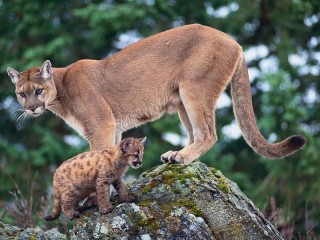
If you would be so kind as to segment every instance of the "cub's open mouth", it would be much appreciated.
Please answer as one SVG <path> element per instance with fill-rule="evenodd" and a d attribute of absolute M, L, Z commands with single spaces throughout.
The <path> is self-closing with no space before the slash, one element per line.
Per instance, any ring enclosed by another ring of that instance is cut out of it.
<path fill-rule="evenodd" d="M 140 162 L 133 162 L 132 165 L 133 168 L 138 168 L 143 164 Z"/>

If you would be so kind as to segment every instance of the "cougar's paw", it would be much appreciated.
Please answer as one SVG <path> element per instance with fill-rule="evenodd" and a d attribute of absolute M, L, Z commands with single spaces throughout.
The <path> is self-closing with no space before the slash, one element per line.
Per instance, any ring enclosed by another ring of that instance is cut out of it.
<path fill-rule="evenodd" d="M 106 206 L 108 207 L 104 207 L 99 209 L 99 213 L 102 215 L 104 215 L 113 211 L 114 208 L 111 206 Z"/>
<path fill-rule="evenodd" d="M 180 155 L 178 151 L 169 151 L 167 152 L 162 155 L 161 156 L 161 161 L 165 163 L 169 163 L 184 164 L 184 158 L 181 154 Z"/>
<path fill-rule="evenodd" d="M 180 164 L 184 164 L 184 157 L 178 152 L 173 152 L 169 157 L 169 161 L 172 163 Z"/>
<path fill-rule="evenodd" d="M 169 161 L 169 155 L 174 152 L 170 150 L 170 151 L 167 152 L 161 155 L 160 160 L 164 163 L 168 163 Z"/>

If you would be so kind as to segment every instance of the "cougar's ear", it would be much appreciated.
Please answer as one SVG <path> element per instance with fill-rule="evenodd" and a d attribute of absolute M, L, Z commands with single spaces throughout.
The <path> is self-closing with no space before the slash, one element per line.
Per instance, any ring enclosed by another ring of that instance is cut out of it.
<path fill-rule="evenodd" d="M 120 148 L 123 153 L 127 152 L 129 148 L 132 144 L 133 143 L 129 140 L 131 139 L 125 139 L 123 140 L 122 140 L 120 144 Z"/>
<path fill-rule="evenodd" d="M 139 138 L 139 139 L 142 145 L 143 144 L 144 144 L 147 138 L 148 137 L 143 137 L 145 138 Z"/>
<path fill-rule="evenodd" d="M 40 74 L 41 78 L 48 79 L 52 77 L 53 73 L 51 62 L 48 60 L 46 60 L 42 65 L 40 70 Z"/>
<path fill-rule="evenodd" d="M 13 84 L 15 84 L 15 86 L 18 82 L 20 77 L 20 73 L 13 69 L 14 68 L 8 67 L 7 70 L 8 75 L 11 79 Z"/>

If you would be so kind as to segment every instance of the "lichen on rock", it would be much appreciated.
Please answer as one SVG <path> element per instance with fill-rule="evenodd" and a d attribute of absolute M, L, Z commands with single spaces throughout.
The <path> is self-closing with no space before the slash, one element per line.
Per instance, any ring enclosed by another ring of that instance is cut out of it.
<path fill-rule="evenodd" d="M 71 239 L 180 239 L 282 239 L 282 237 L 245 195 L 240 191 L 236 184 L 225 178 L 221 172 L 213 168 L 209 168 L 203 163 L 197 161 L 189 165 L 163 164 L 144 173 L 137 179 L 128 184 L 128 188 L 136 197 L 136 201 L 132 203 L 125 203 L 117 204 L 117 198 L 113 196 L 114 211 L 101 217 L 96 208 L 84 212 L 79 219 L 74 220 L 74 225 L 70 232 Z"/>
<path fill-rule="evenodd" d="M 18 239 L 16 240 L 25 239 L 32 239 L 37 240 L 35 239 L 48 240 L 62 240 L 67 239 L 65 235 L 60 233 L 59 233 L 57 229 L 53 229 L 46 231 L 45 231 L 38 227 L 32 228 L 22 229 L 18 227 L 7 224 L 1 223 L 0 221 L 0 238 L 1 240 Z"/>

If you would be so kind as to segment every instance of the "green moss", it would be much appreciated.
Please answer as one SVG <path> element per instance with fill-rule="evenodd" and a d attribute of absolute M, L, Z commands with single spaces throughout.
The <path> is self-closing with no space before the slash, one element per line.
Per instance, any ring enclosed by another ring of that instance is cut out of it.
<path fill-rule="evenodd" d="M 181 200 L 178 200 L 178 204 L 181 206 L 185 207 L 190 210 L 190 212 L 194 214 L 196 216 L 204 217 L 204 215 L 202 211 L 197 207 L 196 206 L 193 202 L 183 199 L 179 199 Z"/>
<path fill-rule="evenodd" d="M 179 189 L 173 189 L 173 192 L 176 194 L 180 194 L 181 192 L 181 190 Z"/>
<path fill-rule="evenodd" d="M 149 176 L 147 175 L 152 172 L 152 171 L 158 167 L 159 166 L 155 166 L 151 168 L 141 174 L 142 178 L 143 177 Z"/>
<path fill-rule="evenodd" d="M 219 179 L 218 177 L 218 183 L 217 188 L 223 192 L 227 194 L 229 194 L 231 191 L 228 185 L 222 177 L 221 179 L 221 175 Z"/>
<path fill-rule="evenodd" d="M 194 177 L 197 177 L 197 175 L 192 173 L 186 174 L 176 171 L 171 173 L 165 174 L 163 176 L 163 183 L 170 185 L 172 185 L 175 181 L 180 180 L 181 183 L 184 184 L 185 184 L 187 179 L 190 179 Z"/>
<path fill-rule="evenodd" d="M 144 207 L 148 207 L 149 208 L 150 207 L 152 202 L 154 201 L 152 200 L 151 200 L 147 199 L 149 200 L 144 200 L 138 203 L 138 206 Z"/>
<path fill-rule="evenodd" d="M 182 165 L 166 163 L 166 164 L 161 165 L 160 168 L 162 168 L 159 172 L 155 171 L 153 171 L 153 169 L 146 172 L 146 176 L 153 177 L 160 175 L 167 171 L 177 172 L 181 173 L 181 169 L 182 170 L 188 167 L 187 165 Z"/>
<path fill-rule="evenodd" d="M 142 193 L 145 194 L 149 193 L 152 189 L 153 188 L 157 186 L 161 183 L 171 186 L 178 180 L 182 183 L 180 184 L 185 184 L 187 181 L 187 179 L 197 178 L 197 175 L 193 173 L 183 173 L 183 169 L 187 168 L 188 166 L 183 165 L 169 164 L 164 164 L 164 165 L 160 171 L 156 173 L 154 172 L 145 172 L 145 176 L 154 177 L 154 179 L 148 184 L 141 189 Z M 182 190 L 176 189 L 172 190 L 176 193 L 180 193 L 181 191 Z"/>
<path fill-rule="evenodd" d="M 216 173 L 214 175 L 215 177 L 220 179 L 222 176 L 220 174 Z"/>
<path fill-rule="evenodd" d="M 147 226 L 147 220 L 142 217 L 141 215 L 137 215 L 133 222 L 135 226 L 139 228 L 139 227 L 143 227 Z"/>
<path fill-rule="evenodd" d="M 134 223 L 135 225 L 135 227 L 140 228 L 140 227 L 143 228 L 150 227 L 151 231 L 154 232 L 159 229 L 159 225 L 156 219 L 154 218 L 152 218 L 144 219 L 140 216 L 139 220 Z"/>
<path fill-rule="evenodd" d="M 166 174 L 162 176 L 163 182 L 164 183 L 170 185 L 172 185 L 176 179 L 175 178 L 175 174 L 171 173 L 167 174 Z"/>
<path fill-rule="evenodd" d="M 224 184 L 219 183 L 217 186 L 219 190 L 223 191 L 225 193 L 229 194 L 230 192 L 230 190 L 228 186 Z"/>
<path fill-rule="evenodd" d="M 205 216 L 205 215 L 193 202 L 186 199 L 181 199 L 176 202 L 172 202 L 160 205 L 163 211 L 166 216 L 169 216 L 173 209 L 179 207 L 183 207 L 187 208 L 190 212 L 196 216 L 204 218 Z"/>
<path fill-rule="evenodd" d="M 141 190 L 143 194 L 145 194 L 151 191 L 151 189 L 159 185 L 159 183 L 157 179 L 153 179 L 148 185 L 144 186 Z"/>
<path fill-rule="evenodd" d="M 159 229 L 159 225 L 156 219 L 152 218 L 153 219 L 148 219 L 148 223 L 150 227 L 153 232 L 157 231 Z"/>
<path fill-rule="evenodd" d="M 210 170 L 212 174 L 216 174 L 218 170 L 214 168 L 210 168 Z"/>
<path fill-rule="evenodd" d="M 150 227 L 150 228 L 152 232 L 156 232 L 159 228 L 159 225 L 157 221 L 158 220 L 153 217 L 147 218 L 145 218 L 140 215 L 133 214 L 135 215 L 133 216 L 134 215 L 129 216 L 131 221 L 134 225 L 135 230 L 139 230 L 139 228 L 146 228 Z M 145 200 L 145 201 L 139 203 L 139 207 L 140 206 L 148 207 L 150 210 L 151 201 L 149 201 Z"/>

